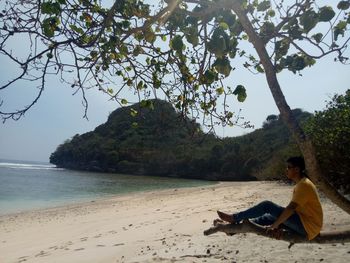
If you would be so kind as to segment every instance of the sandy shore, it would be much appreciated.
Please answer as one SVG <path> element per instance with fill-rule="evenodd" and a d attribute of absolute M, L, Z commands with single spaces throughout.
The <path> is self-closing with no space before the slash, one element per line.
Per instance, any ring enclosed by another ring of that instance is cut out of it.
<path fill-rule="evenodd" d="M 0 217 L 0 263 L 23 262 L 57 262 L 61 263 L 68 262 L 76 263 L 81 262 L 105 263 L 116 262 L 308 262 L 350 262 L 350 244 L 296 244 L 289 251 L 288 243 L 250 234 L 230 236 L 220 233 L 205 237 L 202 231 L 210 227 L 218 209 L 225 211 L 237 211 L 265 199 L 268 194 L 269 199 L 286 206 L 291 196 L 291 186 L 273 182 L 229 182 L 207 187 L 168 190 L 133 194 L 76 205 L 9 215 Z M 325 230 L 350 228 L 350 217 L 328 201 L 322 197 L 325 219 Z"/>

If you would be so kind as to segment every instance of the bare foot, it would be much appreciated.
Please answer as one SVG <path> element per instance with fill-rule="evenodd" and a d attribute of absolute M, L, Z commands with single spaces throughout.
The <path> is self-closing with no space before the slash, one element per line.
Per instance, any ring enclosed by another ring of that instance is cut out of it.
<path fill-rule="evenodd" d="M 217 213 L 220 219 L 222 219 L 224 221 L 231 223 L 235 223 L 233 216 L 229 214 L 224 213 L 220 211 L 217 211 Z"/>

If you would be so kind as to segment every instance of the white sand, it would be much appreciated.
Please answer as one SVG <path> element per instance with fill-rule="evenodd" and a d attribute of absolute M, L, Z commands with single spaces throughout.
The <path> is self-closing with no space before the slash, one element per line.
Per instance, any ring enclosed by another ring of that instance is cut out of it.
<path fill-rule="evenodd" d="M 269 199 L 282 205 L 286 205 L 291 197 L 292 186 L 271 182 L 230 182 L 207 187 L 168 190 L 134 194 L 82 204 L 15 214 L 0 217 L 0 263 L 23 262 L 57 262 L 61 263 L 70 262 L 74 263 L 83 262 L 103 263 L 120 262 L 330 262 L 350 262 L 350 243 L 342 244 L 296 244 L 289 251 L 288 243 L 250 234 L 230 236 L 220 233 L 205 237 L 202 231 L 210 227 L 218 209 L 235 212 L 265 199 Z M 322 198 L 325 217 L 325 230 L 338 229 L 350 229 L 350 217 L 328 201 Z"/>

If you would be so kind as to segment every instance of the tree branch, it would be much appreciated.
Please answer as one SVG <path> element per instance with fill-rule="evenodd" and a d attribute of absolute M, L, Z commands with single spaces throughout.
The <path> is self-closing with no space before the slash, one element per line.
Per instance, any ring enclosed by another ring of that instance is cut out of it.
<path fill-rule="evenodd" d="M 302 236 L 297 234 L 290 231 L 284 231 L 280 240 L 282 240 L 290 243 L 289 248 L 296 243 L 341 243 L 350 242 L 350 230 L 344 230 L 346 231 L 341 231 L 321 232 L 315 239 L 309 240 Z M 215 223 L 214 221 L 214 226 L 204 231 L 204 235 L 208 236 L 218 232 L 223 232 L 229 235 L 239 234 L 244 233 L 253 233 L 262 236 L 273 238 L 266 230 L 267 229 L 262 226 L 254 223 L 248 220 L 246 220 L 239 224 L 235 224 Z"/>
<path fill-rule="evenodd" d="M 2 116 L 3 122 L 4 124 L 6 120 L 11 118 L 14 120 L 19 120 L 33 105 L 37 103 L 40 98 L 45 87 L 45 79 L 47 71 L 48 66 L 50 61 L 50 59 L 47 59 L 45 64 L 43 70 L 42 74 L 40 78 L 41 80 L 41 84 L 39 87 L 39 91 L 37 95 L 33 101 L 27 106 L 26 105 L 23 109 L 14 111 L 15 112 L 4 112 L 0 111 L 0 115 Z M 1 107 L 2 103 L 2 101 L 0 104 Z"/>

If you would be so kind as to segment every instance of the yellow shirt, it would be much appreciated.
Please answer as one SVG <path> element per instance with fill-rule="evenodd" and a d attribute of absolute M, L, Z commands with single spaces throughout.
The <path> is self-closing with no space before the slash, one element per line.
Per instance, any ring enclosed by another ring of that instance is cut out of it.
<path fill-rule="evenodd" d="M 294 202 L 298 205 L 296 209 L 297 214 L 298 214 L 310 240 L 314 238 L 319 234 L 322 227 L 323 221 L 323 213 L 318 194 L 315 186 L 308 178 L 304 177 L 295 185 L 293 193 L 292 202 Z"/>

